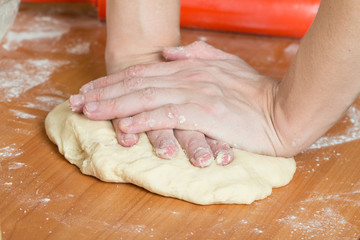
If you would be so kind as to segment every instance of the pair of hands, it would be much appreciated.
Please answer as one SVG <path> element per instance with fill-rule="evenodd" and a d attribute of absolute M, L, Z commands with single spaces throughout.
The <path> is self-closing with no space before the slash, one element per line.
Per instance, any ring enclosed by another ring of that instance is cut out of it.
<path fill-rule="evenodd" d="M 80 90 L 80 94 L 72 96 L 70 100 L 70 106 L 74 112 L 83 112 L 89 119 L 98 120 L 113 120 L 119 143 L 124 146 L 132 146 L 138 142 L 138 133 L 146 132 L 159 157 L 169 159 L 175 156 L 178 150 L 176 139 L 187 154 L 192 164 L 198 167 L 208 166 L 215 158 L 218 165 L 228 165 L 234 157 L 231 147 L 262 154 L 276 156 L 289 155 L 289 146 L 282 141 L 281 132 L 277 127 L 273 112 L 276 91 L 279 83 L 275 80 L 260 74 L 237 56 L 226 53 L 202 42 L 196 42 L 184 47 L 167 48 L 163 52 L 163 56 L 170 61 L 160 63 L 132 66 L 116 73 L 96 80 L 84 85 Z"/>

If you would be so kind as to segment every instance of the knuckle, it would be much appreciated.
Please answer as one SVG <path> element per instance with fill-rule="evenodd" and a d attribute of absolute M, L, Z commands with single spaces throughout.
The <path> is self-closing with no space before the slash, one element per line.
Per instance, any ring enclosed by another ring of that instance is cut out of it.
<path fill-rule="evenodd" d="M 192 136 L 188 138 L 186 143 L 187 149 L 190 149 L 194 152 L 192 153 L 197 153 L 195 152 L 201 149 L 204 150 L 208 149 L 209 153 L 210 151 L 210 149 L 202 143 L 202 139 L 199 136 L 195 135 L 197 136 Z"/>
<path fill-rule="evenodd" d="M 136 121 L 139 123 L 144 124 L 150 126 L 151 126 L 150 120 L 151 120 L 149 113 L 145 112 L 144 112 L 140 114 L 136 117 Z"/>
<path fill-rule="evenodd" d="M 147 112 L 144 112 L 139 114 L 135 117 L 134 118 L 134 122 L 142 126 L 144 126 L 149 130 L 155 130 L 156 128 L 157 123 L 155 119 L 153 118 L 151 113 Z"/>
<path fill-rule="evenodd" d="M 188 58 L 190 59 L 184 59 L 177 61 L 177 65 L 181 67 L 190 67 L 188 66 L 194 67 L 198 67 L 203 66 L 203 61 L 202 61 L 198 59 L 192 58 Z"/>
<path fill-rule="evenodd" d="M 152 102 L 154 99 L 156 95 L 156 88 L 152 87 L 148 87 L 150 88 L 147 88 L 140 90 L 140 94 L 142 99 L 143 99 L 145 103 L 148 102 Z"/>
<path fill-rule="evenodd" d="M 99 101 L 103 99 L 104 94 L 104 90 L 101 88 L 99 89 L 97 89 L 88 94 L 85 95 L 85 100 L 88 101 L 92 102 L 93 101 Z"/>
<path fill-rule="evenodd" d="M 142 65 L 134 65 L 129 67 L 124 70 L 125 72 L 125 76 L 129 77 L 130 78 L 136 77 L 137 76 L 141 76 L 144 70 L 144 66 Z"/>
<path fill-rule="evenodd" d="M 113 111 L 117 110 L 117 100 L 115 99 L 110 99 L 108 102 L 108 104 L 110 108 L 111 111 Z"/>
<path fill-rule="evenodd" d="M 115 114 L 118 118 L 118 114 L 116 114 L 118 109 L 117 100 L 115 99 L 110 99 L 100 103 L 100 105 L 101 111 L 107 114 L 110 114 L 111 116 L 115 116 Z"/>
<path fill-rule="evenodd" d="M 218 95 L 222 96 L 223 94 L 222 90 L 215 84 L 213 83 L 207 83 L 201 88 L 201 92 L 205 93 L 207 95 L 214 96 Z"/>
<path fill-rule="evenodd" d="M 167 115 L 168 118 L 173 119 L 175 120 L 179 118 L 180 114 L 179 113 L 178 105 L 177 107 L 175 104 L 170 104 L 165 106 L 165 111 Z"/>
<path fill-rule="evenodd" d="M 142 79 L 140 78 L 128 78 L 123 81 L 123 84 L 124 88 L 128 89 L 132 90 L 130 89 L 135 89 L 139 88 L 142 84 Z"/>
<path fill-rule="evenodd" d="M 207 79 L 206 73 L 197 71 L 192 71 L 194 72 L 189 73 L 185 76 L 186 80 L 192 82 L 198 82 L 203 81 Z"/>
<path fill-rule="evenodd" d="M 227 108 L 221 100 L 215 98 L 213 101 L 208 102 L 208 103 L 205 108 L 205 110 L 208 114 L 216 116 L 225 116 Z"/>
<path fill-rule="evenodd" d="M 96 88 L 106 86 L 112 84 L 113 81 L 112 81 L 111 77 L 107 76 L 103 76 L 105 77 L 102 77 L 99 79 L 92 82 L 94 87 Z"/>

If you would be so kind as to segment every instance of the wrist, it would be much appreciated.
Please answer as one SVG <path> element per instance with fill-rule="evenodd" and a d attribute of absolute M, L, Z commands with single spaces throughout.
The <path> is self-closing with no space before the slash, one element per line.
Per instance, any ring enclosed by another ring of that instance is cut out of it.
<path fill-rule="evenodd" d="M 319 111 L 315 103 L 311 106 L 306 107 L 299 104 L 293 104 L 291 95 L 293 95 L 292 91 L 288 89 L 285 91 L 281 82 L 277 88 L 274 96 L 273 120 L 275 131 L 277 132 L 278 138 L 281 144 L 281 148 L 279 151 L 281 156 L 289 157 L 294 156 L 307 148 L 328 130 L 333 124 L 324 124 L 323 118 L 319 117 Z M 302 97 L 300 96 L 297 101 L 302 102 Z"/>
<path fill-rule="evenodd" d="M 151 51 L 148 52 L 144 51 L 141 53 L 134 52 L 130 53 L 119 50 L 120 51 L 106 51 L 105 54 L 105 58 L 107 73 L 110 74 L 120 71 L 124 69 L 133 65 L 140 64 L 145 64 L 156 63 L 162 61 L 162 56 L 160 51 L 155 51 L 151 52 Z"/>

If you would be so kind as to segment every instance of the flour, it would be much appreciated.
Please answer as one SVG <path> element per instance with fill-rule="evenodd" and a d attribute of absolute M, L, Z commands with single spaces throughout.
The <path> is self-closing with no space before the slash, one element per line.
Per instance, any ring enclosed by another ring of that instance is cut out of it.
<path fill-rule="evenodd" d="M 1 148 L 0 149 L 0 160 L 4 160 L 16 157 L 21 155 L 22 153 L 23 155 L 23 151 L 16 146 L 16 144 L 11 144 L 11 145 Z"/>
<path fill-rule="evenodd" d="M 51 199 L 49 198 L 44 198 L 39 200 L 41 201 L 39 202 L 46 203 L 47 203 L 51 201 Z"/>
<path fill-rule="evenodd" d="M 9 31 L 4 40 L 3 49 L 9 51 L 13 51 L 23 46 L 23 42 L 28 41 L 36 42 L 49 39 L 56 41 L 60 39 L 63 35 L 69 32 L 70 28 L 70 24 L 56 19 L 49 16 L 41 17 L 34 17 L 31 22 L 26 21 L 26 14 L 22 14 L 18 16 L 17 21 L 22 23 L 15 26 Z"/>
<path fill-rule="evenodd" d="M 318 149 L 320 148 L 332 146 L 349 142 L 360 139 L 360 110 L 355 108 L 356 107 L 350 107 L 348 111 L 347 112 L 347 117 L 346 121 L 350 123 L 352 125 L 346 130 L 345 134 L 341 135 L 331 136 L 325 136 L 320 138 L 319 140 L 309 147 L 309 149 Z"/>
<path fill-rule="evenodd" d="M 359 206 L 360 208 L 360 203 L 357 196 L 357 199 L 355 194 L 359 194 L 360 190 L 355 190 L 351 192 L 348 192 L 329 194 L 316 195 L 306 199 L 306 200 L 301 201 L 300 204 L 310 203 L 319 202 L 328 205 L 328 203 L 333 203 L 345 205 L 347 204 L 353 206 Z"/>
<path fill-rule="evenodd" d="M 17 162 L 12 162 L 14 163 L 10 163 L 8 166 L 8 169 L 11 170 L 22 168 L 23 166 L 27 166 L 26 165 L 25 163 Z"/>
<path fill-rule="evenodd" d="M 53 89 L 48 89 L 50 93 L 58 95 L 62 97 L 52 96 L 38 96 L 33 100 L 22 105 L 23 107 L 40 110 L 48 112 L 49 111 L 54 108 L 54 106 L 58 105 L 58 104 L 62 103 L 68 94 L 64 93 L 60 94 L 53 91 L 51 90 Z M 66 96 L 64 97 L 61 96 Z"/>
<path fill-rule="evenodd" d="M 293 59 L 297 52 L 299 48 L 299 43 L 292 43 L 288 45 L 284 50 L 284 54 L 287 59 Z"/>
<path fill-rule="evenodd" d="M 84 42 L 82 43 L 78 43 L 77 45 L 70 47 L 69 46 L 66 50 L 68 53 L 80 55 L 82 54 L 86 54 L 89 53 L 90 49 L 90 43 L 88 42 Z"/>
<path fill-rule="evenodd" d="M 0 102 L 10 102 L 12 98 L 17 98 L 23 93 L 32 88 L 48 80 L 52 73 L 60 67 L 70 63 L 70 61 L 66 61 L 42 59 L 13 60 L 8 59 L 0 60 L 0 93 L 1 97 Z"/>
<path fill-rule="evenodd" d="M 293 229 L 288 237 L 291 238 L 292 234 L 301 233 L 303 237 L 300 239 L 328 239 L 333 238 L 342 232 L 352 230 L 356 230 L 357 228 L 346 220 L 340 213 L 329 207 L 325 207 L 327 208 L 322 208 L 314 213 L 315 214 L 305 212 L 306 218 L 307 220 L 303 221 L 300 219 L 292 215 L 276 220 L 280 223 L 288 225 Z"/>
<path fill-rule="evenodd" d="M 9 111 L 13 113 L 14 113 L 14 114 L 17 118 L 24 119 L 32 119 L 36 118 L 36 116 L 31 114 L 16 110 L 10 109 Z"/>

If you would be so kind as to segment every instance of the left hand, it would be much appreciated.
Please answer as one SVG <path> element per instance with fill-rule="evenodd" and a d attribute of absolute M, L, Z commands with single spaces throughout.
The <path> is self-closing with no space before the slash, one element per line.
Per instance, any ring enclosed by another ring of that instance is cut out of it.
<path fill-rule="evenodd" d="M 103 120 L 117 118 L 123 118 L 119 123 L 120 130 L 127 133 L 139 133 L 151 130 L 170 129 L 192 130 L 204 133 L 207 137 L 228 143 L 234 147 L 253 152 L 275 156 L 284 156 L 293 155 L 291 144 L 283 144 L 274 123 L 272 108 L 278 81 L 261 75 L 237 56 L 225 53 L 199 41 L 186 47 L 166 49 L 163 53 L 167 59 L 175 61 L 146 65 L 139 65 L 131 67 L 107 79 L 99 79 L 92 83 L 96 88 L 84 94 L 85 104 L 83 112 L 89 118 L 95 120 Z M 112 81 L 112 86 L 106 86 L 105 81 Z"/>
<path fill-rule="evenodd" d="M 145 131 L 152 145 L 157 156 L 164 159 L 171 159 L 177 155 L 178 149 L 177 141 L 183 149 L 193 165 L 197 167 L 205 167 L 211 164 L 214 159 L 218 165 L 226 165 L 232 162 L 233 158 L 233 153 L 229 145 L 225 143 L 208 138 L 202 133 L 195 131 L 189 131 L 169 129 L 163 129 L 159 130 L 155 130 Z M 82 112 L 84 104 L 81 100 L 88 96 L 85 92 L 96 89 L 108 87 L 118 82 L 117 73 L 122 71 L 118 69 L 125 69 L 129 66 L 133 66 L 137 63 L 150 63 L 161 62 L 163 58 L 160 52 L 156 52 L 144 54 L 133 54 L 124 56 L 120 56 L 112 51 L 107 51 L 106 57 L 107 71 L 115 73 L 87 84 L 80 89 L 80 95 L 75 95 L 70 98 L 70 104 L 72 109 L 77 112 Z M 118 143 L 125 147 L 130 147 L 138 143 L 138 134 L 123 132 L 119 127 L 120 118 L 114 118 L 112 121 Z M 134 82 L 128 81 L 124 88 L 132 89 Z M 132 75 L 132 69 L 137 67 L 131 67 L 127 69 L 128 74 Z M 112 96 L 102 96 L 106 99 Z"/>

